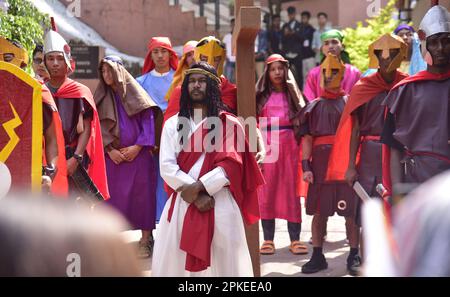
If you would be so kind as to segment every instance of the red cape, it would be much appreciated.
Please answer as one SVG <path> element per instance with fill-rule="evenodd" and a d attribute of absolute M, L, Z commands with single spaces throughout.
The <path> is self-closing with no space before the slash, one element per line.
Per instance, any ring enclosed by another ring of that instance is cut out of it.
<path fill-rule="evenodd" d="M 436 80 L 444 80 L 450 78 L 450 70 L 447 72 L 443 74 L 437 74 L 431 73 L 425 70 L 419 72 L 414 75 L 408 77 L 397 84 L 391 89 L 394 90 L 403 85 L 413 82 L 421 81 Z"/>
<path fill-rule="evenodd" d="M 224 127 L 223 134 L 224 132 L 223 142 L 226 147 L 220 152 L 210 152 L 206 153 L 199 177 L 200 177 L 219 166 L 224 169 L 230 182 L 229 189 L 241 211 L 243 218 L 247 224 L 251 224 L 256 223 L 260 219 L 257 192 L 257 188 L 264 183 L 264 179 L 253 155 L 249 150 L 247 140 L 245 144 L 245 152 L 238 152 L 236 144 L 228 146 L 227 138 L 234 137 L 236 142 L 236 129 L 242 129 L 242 126 L 234 115 L 223 112 L 220 115 Z M 211 246 L 214 229 L 214 209 L 207 212 L 199 212 L 195 205 L 191 204 L 188 209 L 185 216 L 181 236 L 180 248 L 187 253 L 185 270 L 195 272 L 205 270 L 210 266 L 210 260 Z M 207 130 L 199 128 L 191 136 L 187 144 L 191 146 L 190 152 L 181 151 L 177 159 L 177 162 L 183 172 L 189 172 L 192 167 L 197 161 L 203 153 L 194 151 L 195 141 L 204 141 L 204 138 L 207 134 Z M 171 219 L 175 202 L 178 197 L 174 194 L 169 210 L 168 217 L 169 223 Z M 166 185 L 169 197 L 176 192 Z"/>
<path fill-rule="evenodd" d="M 412 76 L 410 76 L 395 85 L 387 96 L 387 100 L 395 100 L 391 96 L 392 91 L 395 90 L 401 86 L 405 85 L 409 83 L 417 82 L 421 81 L 438 80 L 442 80 L 450 78 L 450 71 L 443 74 L 437 74 L 431 73 L 427 71 L 421 71 Z M 383 157 L 382 161 L 383 175 L 383 184 L 386 190 L 386 196 L 392 196 L 392 184 L 390 172 L 390 149 L 387 145 L 383 145 Z"/>
<path fill-rule="evenodd" d="M 327 180 L 332 180 L 343 181 L 349 164 L 350 143 L 352 130 L 354 124 L 351 115 L 351 113 L 361 106 L 373 99 L 378 94 L 383 91 L 388 91 L 403 79 L 407 77 L 407 74 L 397 71 L 394 81 L 390 84 L 386 83 L 378 72 L 362 78 L 356 83 L 351 92 L 342 114 L 335 138 L 335 143 L 331 152 L 327 172 Z"/>
<path fill-rule="evenodd" d="M 68 197 L 68 188 L 67 169 L 67 165 L 65 155 L 65 148 L 63 132 L 62 127 L 62 123 L 56 105 L 50 91 L 43 83 L 42 88 L 42 98 L 43 102 L 47 104 L 51 107 L 53 111 L 52 115 L 52 119 L 55 126 L 57 142 L 58 149 L 57 172 L 52 183 L 51 190 L 55 197 Z M 45 155 L 45 149 L 44 149 L 44 164 L 46 164 Z M 44 144 L 44 148 L 45 148 L 45 143 Z"/>
<path fill-rule="evenodd" d="M 106 200 L 110 198 L 107 183 L 105 163 L 103 146 L 100 123 L 94 100 L 91 91 L 85 86 L 68 78 L 66 80 L 53 96 L 60 99 L 65 99 L 84 98 L 89 103 L 93 110 L 93 118 L 91 126 L 91 135 L 86 148 L 86 151 L 89 156 L 91 162 L 88 169 L 88 173 L 91 178 Z"/>
<path fill-rule="evenodd" d="M 236 85 L 232 84 L 225 76 L 220 76 L 221 82 L 220 86 L 221 90 L 221 98 L 224 104 L 228 106 L 231 110 L 237 110 L 237 90 Z M 174 90 L 171 95 L 168 104 L 168 106 L 164 114 L 164 122 L 171 117 L 179 112 L 180 104 L 181 90 L 181 86 L 177 86 Z"/>

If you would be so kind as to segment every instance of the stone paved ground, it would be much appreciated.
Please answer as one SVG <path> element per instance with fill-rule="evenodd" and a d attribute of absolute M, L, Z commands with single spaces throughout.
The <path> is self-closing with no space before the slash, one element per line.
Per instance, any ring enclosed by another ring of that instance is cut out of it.
<path fill-rule="evenodd" d="M 310 249 L 310 253 L 306 255 L 293 255 L 289 250 L 289 236 L 287 230 L 287 223 L 283 220 L 277 220 L 276 225 L 276 233 L 275 238 L 276 254 L 261 256 L 261 272 L 262 276 L 273 277 L 334 277 L 349 276 L 346 269 L 346 260 L 349 249 L 348 243 L 346 243 L 345 224 L 344 218 L 337 216 L 329 218 L 327 232 L 327 239 L 324 245 L 324 250 L 325 256 L 328 262 L 328 269 L 312 275 L 306 275 L 301 273 L 301 266 L 309 260 L 312 252 L 312 245 L 306 244 Z M 306 215 L 303 207 L 303 221 L 302 226 L 301 241 L 307 243 L 311 235 L 311 223 L 312 217 Z M 131 244 L 136 245 L 140 237 L 140 231 L 129 231 L 124 233 L 125 240 Z M 142 260 L 140 262 L 144 275 L 151 276 L 151 258 Z M 263 241 L 262 229 L 260 226 L 260 243 Z"/>

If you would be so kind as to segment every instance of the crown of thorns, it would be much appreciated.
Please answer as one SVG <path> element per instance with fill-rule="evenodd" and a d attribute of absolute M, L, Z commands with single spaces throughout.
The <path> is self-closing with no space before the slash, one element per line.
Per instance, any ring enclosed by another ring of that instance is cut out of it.
<path fill-rule="evenodd" d="M 195 69 L 190 69 L 185 72 L 185 74 L 186 76 L 192 74 L 201 74 L 207 76 L 218 83 L 219 84 L 220 84 L 220 80 L 219 77 L 218 77 L 212 73 L 200 68 L 193 68 Z"/>

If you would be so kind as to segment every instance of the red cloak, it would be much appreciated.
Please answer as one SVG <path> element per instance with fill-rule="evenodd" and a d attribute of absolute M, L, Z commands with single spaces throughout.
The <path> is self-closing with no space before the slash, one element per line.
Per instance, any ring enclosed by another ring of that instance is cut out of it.
<path fill-rule="evenodd" d="M 86 151 L 89 156 L 91 162 L 88 169 L 88 173 L 91 178 L 105 199 L 109 199 L 110 195 L 109 194 L 107 183 L 105 163 L 103 146 L 100 123 L 94 100 L 91 91 L 85 86 L 77 82 L 67 78 L 58 90 L 53 96 L 59 99 L 65 99 L 84 98 L 90 105 L 93 110 L 93 119 L 91 123 L 91 133 L 89 141 L 86 148 Z"/>
<path fill-rule="evenodd" d="M 243 129 L 236 116 L 222 111 L 220 115 L 223 125 L 223 139 L 224 149 L 219 152 L 215 151 L 206 153 L 199 177 L 219 166 L 224 169 L 230 182 L 229 189 L 241 211 L 244 220 L 249 225 L 255 223 L 260 219 L 257 192 L 257 188 L 264 183 L 264 179 L 246 140 L 245 147 L 245 152 L 237 152 L 236 137 L 240 133 L 235 129 Z M 214 209 L 206 212 L 199 212 L 195 205 L 191 203 L 185 215 L 181 237 L 180 248 L 187 253 L 185 269 L 194 272 L 205 270 L 210 266 L 211 246 L 214 229 Z M 203 153 L 194 151 L 195 141 L 203 141 L 208 132 L 202 126 L 192 134 L 187 144 L 191 149 L 186 152 L 182 150 L 176 160 L 182 171 L 188 172 Z M 170 223 L 175 202 L 178 198 L 175 190 L 166 185 L 169 197 L 174 194 L 167 217 Z M 230 146 L 226 140 L 233 136 L 236 142 Z"/>
<path fill-rule="evenodd" d="M 386 100 L 394 100 L 397 98 L 392 98 L 392 92 L 401 86 L 411 83 L 422 81 L 436 80 L 444 80 L 450 78 L 450 71 L 443 74 L 437 74 L 431 73 L 425 70 L 417 73 L 414 75 L 408 77 L 396 84 L 388 95 Z M 386 190 L 386 196 L 392 196 L 392 184 L 390 172 L 390 149 L 387 145 L 383 145 L 383 158 L 382 162 L 383 178 L 383 184 Z"/>
<path fill-rule="evenodd" d="M 335 143 L 331 152 L 327 172 L 327 180 L 343 181 L 349 164 L 350 144 L 352 130 L 354 124 L 351 115 L 351 113 L 361 106 L 373 99 L 378 94 L 383 91 L 388 91 L 403 79 L 407 77 L 407 74 L 397 71 L 394 81 L 390 84 L 386 83 L 379 73 L 379 71 L 366 77 L 361 78 L 352 89 L 342 114 L 335 138 Z"/>
<path fill-rule="evenodd" d="M 52 111 L 52 119 L 55 127 L 56 133 L 58 151 L 57 170 L 56 175 L 52 183 L 51 191 L 55 197 L 67 197 L 68 195 L 67 165 L 65 155 L 65 146 L 61 120 L 58 112 L 57 107 L 51 94 L 51 93 L 43 83 L 42 88 L 42 97 L 43 103 L 47 104 L 51 107 Z M 44 150 L 44 164 L 46 163 L 45 156 L 45 148 Z"/>

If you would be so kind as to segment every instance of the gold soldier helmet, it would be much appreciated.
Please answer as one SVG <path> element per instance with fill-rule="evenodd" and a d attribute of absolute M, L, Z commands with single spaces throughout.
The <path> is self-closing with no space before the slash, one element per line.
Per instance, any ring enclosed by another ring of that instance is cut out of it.
<path fill-rule="evenodd" d="M 345 66 L 338 57 L 330 53 L 329 53 L 324 60 L 320 66 L 321 68 L 321 87 L 325 89 L 325 80 L 331 79 L 330 83 L 326 86 L 329 88 L 340 88 L 341 82 L 343 78 L 345 71 Z"/>
<path fill-rule="evenodd" d="M 388 67 L 387 72 L 392 72 L 396 70 L 400 65 L 402 61 L 406 58 L 407 52 L 407 46 L 405 42 L 398 36 L 389 34 L 384 34 L 369 46 L 369 68 L 377 69 L 379 67 L 379 63 L 378 59 L 376 55 L 376 51 L 381 51 L 381 56 L 385 59 L 389 58 L 390 54 L 390 50 L 395 49 L 399 49 L 398 53 L 392 60 Z"/>
<path fill-rule="evenodd" d="M 220 77 L 223 73 L 224 63 L 225 62 L 226 52 L 225 44 L 214 36 L 209 36 L 200 40 L 195 48 L 194 53 L 194 58 L 196 62 L 202 61 L 206 62 L 211 65 L 215 67 L 218 74 Z"/>
<path fill-rule="evenodd" d="M 20 68 L 25 68 L 28 64 L 29 60 L 27 51 L 19 44 L 0 36 L 0 61 L 8 62 Z"/>

